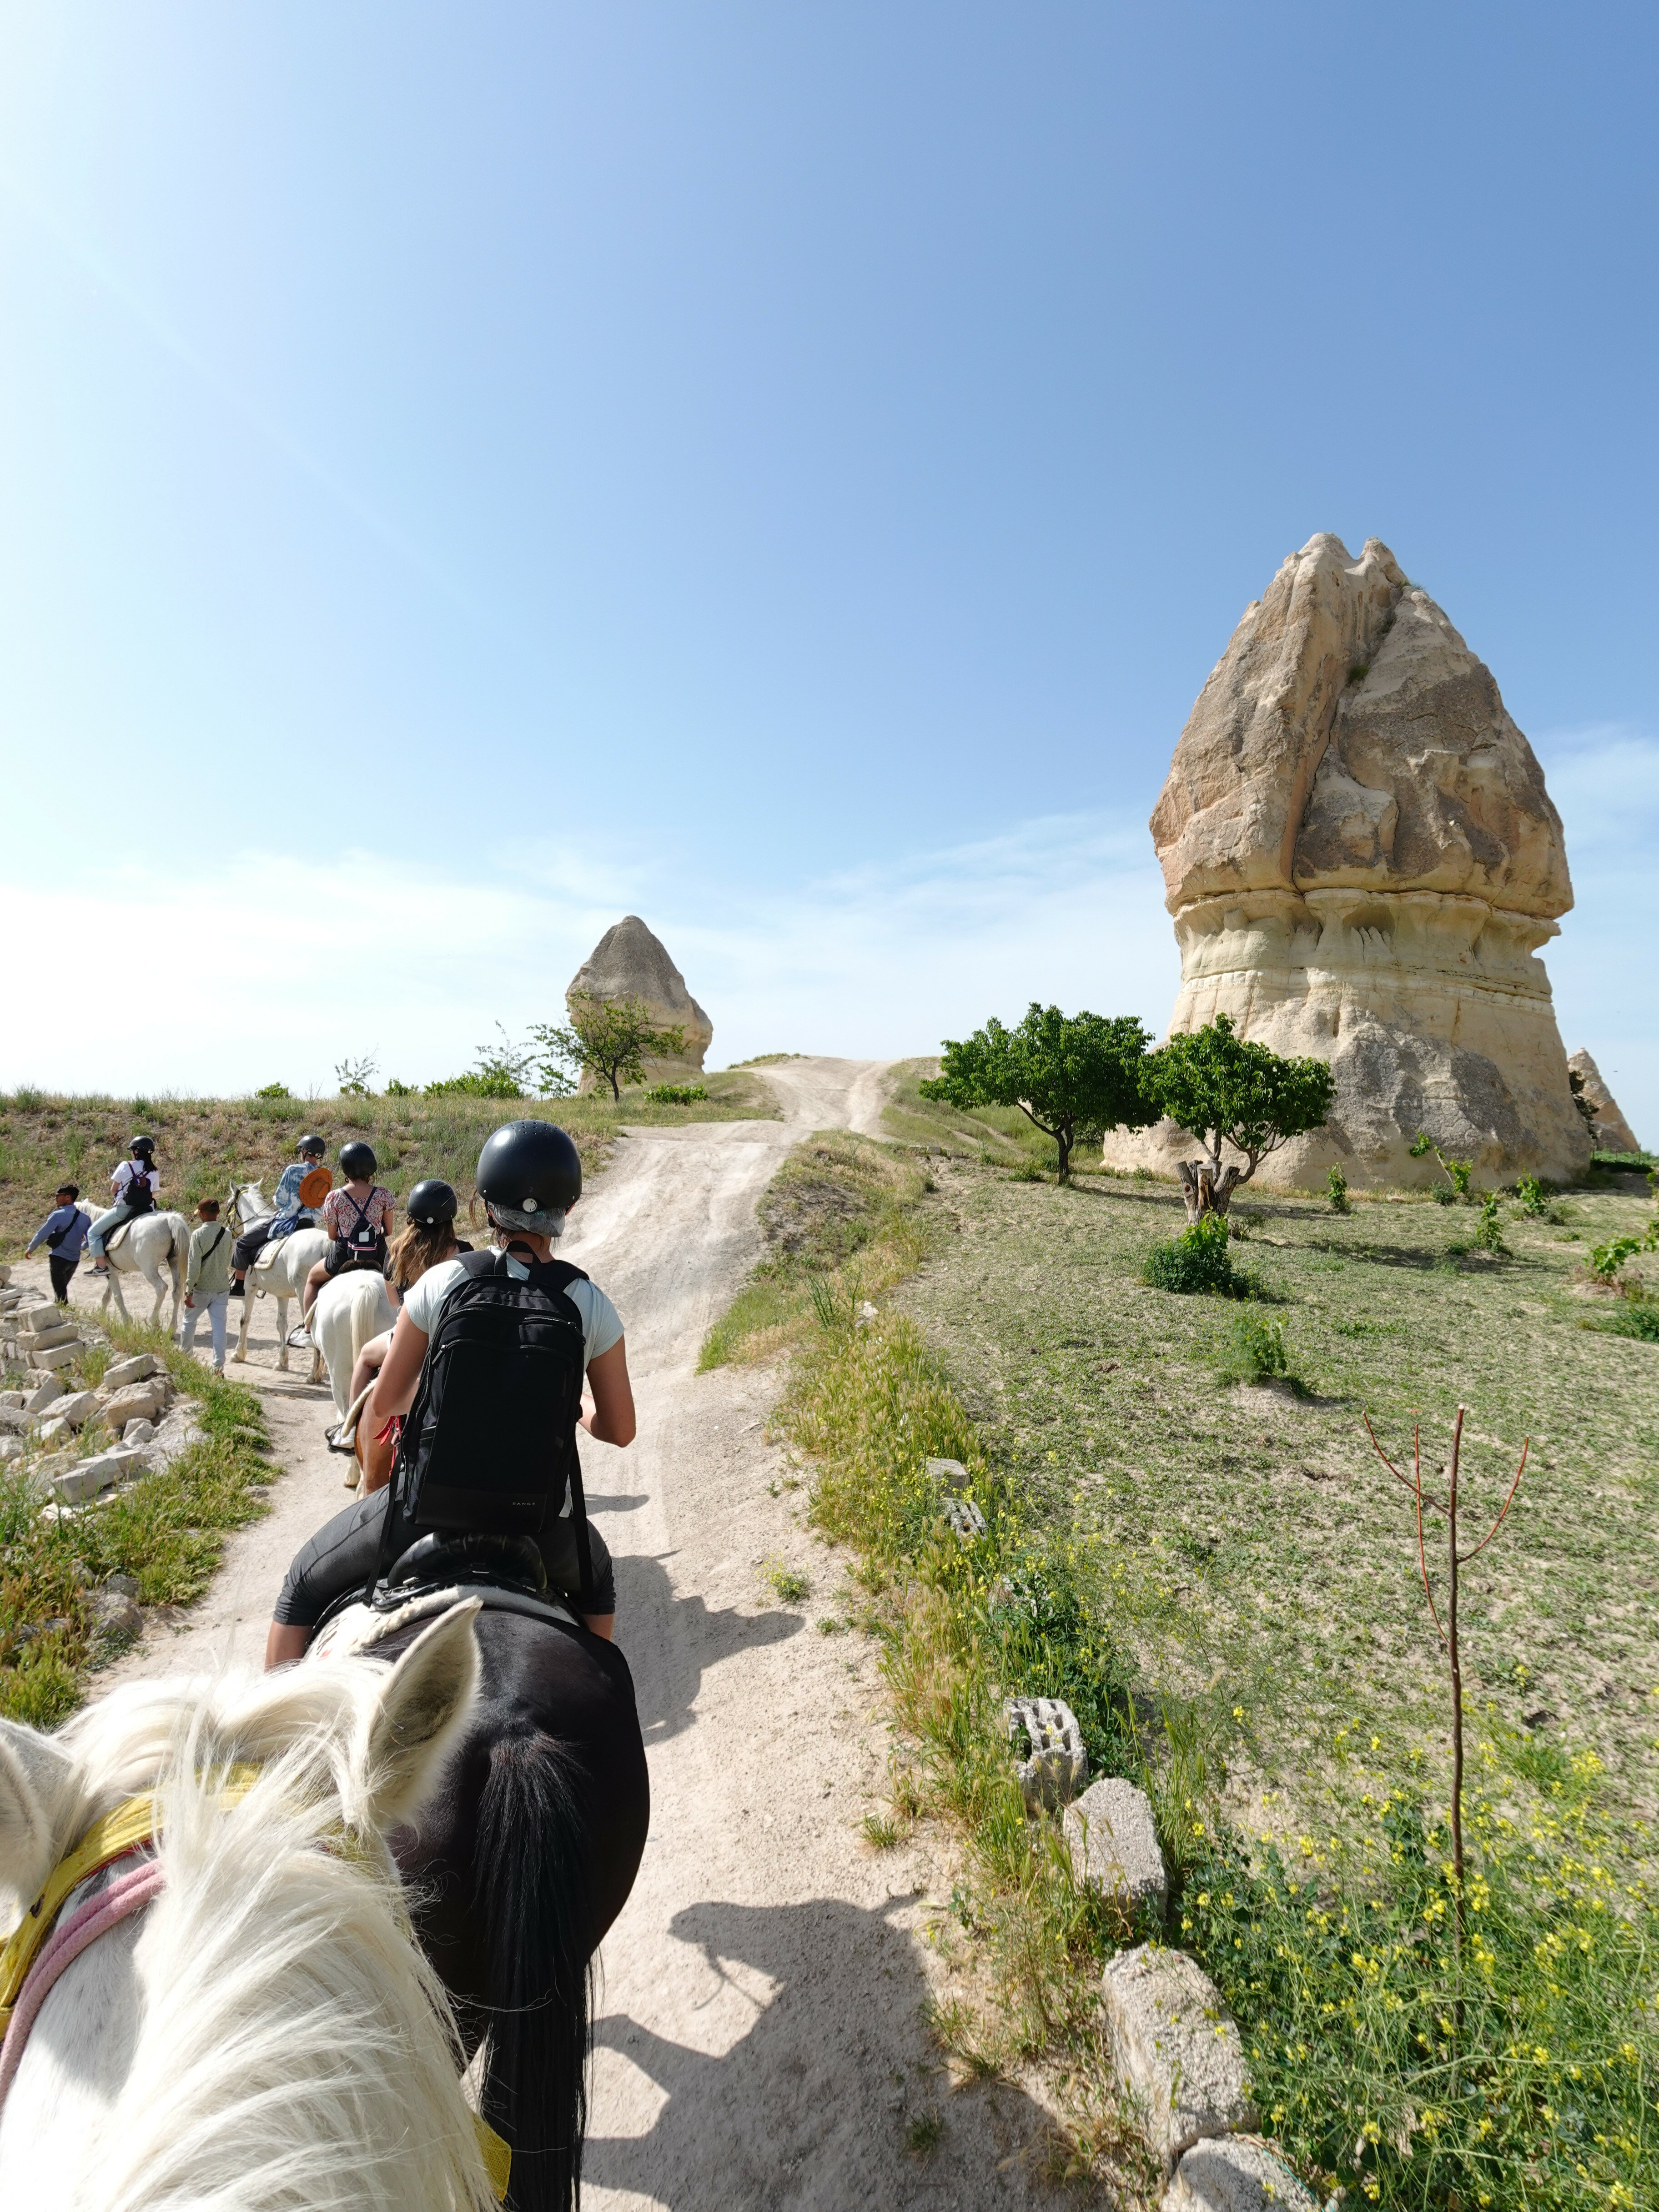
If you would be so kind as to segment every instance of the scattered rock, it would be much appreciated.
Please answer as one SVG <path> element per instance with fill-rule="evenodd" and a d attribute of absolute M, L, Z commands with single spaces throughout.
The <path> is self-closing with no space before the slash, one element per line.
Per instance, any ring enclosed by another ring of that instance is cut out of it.
<path fill-rule="evenodd" d="M 67 1393 L 52 1405 L 52 1420 L 62 1422 L 72 1428 L 79 1428 L 97 1416 L 100 1410 L 99 1401 L 94 1391 Z"/>
<path fill-rule="evenodd" d="M 112 1487 L 118 1480 L 120 1470 L 113 1454 L 102 1454 L 77 1462 L 52 1478 L 52 1487 L 60 1503 L 72 1504 L 82 1503 Z"/>
<path fill-rule="evenodd" d="M 25 1402 L 26 1395 L 22 1390 L 15 1389 L 0 1391 L 0 1409 L 21 1410 Z"/>
<path fill-rule="evenodd" d="M 969 1478 L 965 1466 L 956 1459 L 934 1457 L 925 1461 L 925 1472 L 930 1480 L 943 1488 L 953 1490 L 966 1485 Z"/>
<path fill-rule="evenodd" d="M 639 916 L 629 915 L 607 931 L 573 979 L 567 992 L 567 1001 L 578 994 L 606 1001 L 631 998 L 642 1001 L 654 1026 L 680 1028 L 685 1036 L 684 1054 L 645 1060 L 645 1082 L 678 1081 L 702 1073 L 713 1032 L 709 1018 L 693 998 L 664 946 Z M 584 1071 L 579 1087 L 584 1094 L 592 1091 L 599 1079 Z"/>
<path fill-rule="evenodd" d="M 21 1437 L 11 1433 L 0 1433 L 0 1463 L 8 1462 L 20 1458 L 23 1455 L 24 1445 Z"/>
<path fill-rule="evenodd" d="M 139 1586 L 136 1578 L 124 1573 L 114 1573 L 106 1577 L 102 1586 L 104 1589 L 114 1595 L 136 1601 L 139 1594 Z"/>
<path fill-rule="evenodd" d="M 0 1404 L 0 1431 L 20 1437 L 26 1431 L 29 1425 L 28 1418 L 20 1407 L 7 1404 Z M 8 1394 L 9 1397 L 21 1394 Z"/>
<path fill-rule="evenodd" d="M 1103 1990 L 1118 2076 L 1143 2105 L 1146 2140 L 1170 2174 L 1185 2151 L 1198 2140 L 1255 2126 L 1255 2115 L 1248 2096 L 1242 2039 L 1218 1992 L 1194 1960 L 1181 1952 L 1149 1944 L 1115 1955 L 1103 1970 Z"/>
<path fill-rule="evenodd" d="M 164 1370 L 155 1355 L 147 1352 L 132 1356 L 112 1364 L 105 1371 L 100 1389 L 112 1393 L 143 1382 Z"/>
<path fill-rule="evenodd" d="M 967 1497 L 951 1496 L 945 1498 L 944 1510 L 946 1521 L 959 1543 L 966 1547 L 987 1534 L 987 1524 L 982 1511 L 974 1500 Z"/>
<path fill-rule="evenodd" d="M 1606 1085 L 1595 1061 L 1588 1051 L 1581 1048 L 1568 1058 L 1569 1073 L 1582 1079 L 1579 1093 L 1594 1116 L 1590 1125 L 1592 1140 L 1597 1148 L 1614 1152 L 1634 1152 L 1641 1150 L 1634 1133 Z"/>
<path fill-rule="evenodd" d="M 1029 1755 L 1018 1762 L 1016 1772 L 1028 1809 L 1044 1808 L 1053 1812 L 1068 1802 L 1082 1787 L 1087 1777 L 1087 1758 L 1075 1716 L 1062 1700 L 1045 1698 L 1016 1698 L 1004 1706 L 1004 1721 L 1011 1746 L 1017 1751 L 1029 1746 Z"/>
<path fill-rule="evenodd" d="M 97 1633 L 112 1640 L 127 1641 L 143 1632 L 143 1613 L 131 1596 L 113 1591 L 107 1585 L 94 1595 L 92 1602 Z"/>
<path fill-rule="evenodd" d="M 70 1364 L 78 1357 L 84 1347 L 79 1336 L 72 1333 L 70 1340 L 48 1343 L 46 1348 L 32 1350 L 28 1356 L 28 1364 L 37 1371 L 52 1372 Z"/>
<path fill-rule="evenodd" d="M 1205 2139 L 1193 2145 L 1184 2154 L 1161 2203 L 1161 2212 L 1318 2212 L 1317 2200 L 1277 2154 L 1276 2148 L 1255 2137 L 1232 2135 Z"/>
<path fill-rule="evenodd" d="M 22 1411 L 32 1419 L 38 1418 L 44 1410 L 66 1394 L 64 1383 L 54 1376 L 47 1376 L 24 1398 Z"/>
<path fill-rule="evenodd" d="M 73 1333 L 76 1326 L 72 1320 L 65 1320 L 64 1310 L 48 1298 L 36 1304 L 15 1309 L 11 1317 L 12 1325 L 16 1333 L 37 1341 L 56 1331 Z"/>
<path fill-rule="evenodd" d="M 71 1451 L 60 1451 L 48 1455 L 38 1462 L 33 1468 L 33 1475 L 43 1483 L 48 1483 L 59 1474 L 79 1464 L 77 1455 Z"/>
<path fill-rule="evenodd" d="M 158 1426 L 152 1442 L 144 1449 L 144 1456 L 149 1466 L 161 1469 L 202 1439 L 205 1434 L 192 1403 L 177 1407 Z"/>
<path fill-rule="evenodd" d="M 120 1434 L 131 1420 L 154 1419 L 161 1413 L 165 1402 L 164 1387 L 158 1380 L 153 1380 L 118 1390 L 102 1401 L 102 1415 L 111 1430 Z"/>
<path fill-rule="evenodd" d="M 1063 1831 L 1078 1880 L 1122 1901 L 1130 1909 L 1150 1903 L 1162 1917 L 1167 1905 L 1168 1879 L 1150 1802 L 1145 1793 L 1126 1780 L 1109 1778 L 1094 1783 L 1064 1811 Z"/>
<path fill-rule="evenodd" d="M 125 1423 L 121 1433 L 121 1443 L 130 1447 L 137 1447 L 148 1443 L 155 1435 L 155 1426 L 149 1418 L 136 1418 Z"/>
<path fill-rule="evenodd" d="M 1321 534 L 1286 561 L 1261 600 L 1248 608 L 1183 730 L 1151 823 L 1183 963 L 1171 1031 L 1191 1032 L 1226 1012 L 1244 1035 L 1283 1054 L 1324 1058 L 1336 1077 L 1335 1106 L 1324 1129 L 1283 1146 L 1256 1176 L 1263 1188 L 1311 1187 L 1340 1164 L 1352 1185 L 1426 1186 L 1438 1169 L 1408 1152 L 1419 1128 L 1495 1182 L 1528 1173 L 1567 1182 L 1588 1164 L 1589 1136 L 1573 1103 L 1546 972 L 1535 956 L 1573 902 L 1561 826 L 1534 753 L 1504 708 L 1495 681 L 1436 605 L 1374 538 L 1356 562 L 1336 537 Z M 1139 1136 L 1118 1131 L 1106 1140 L 1107 1164 L 1173 1170 L 1194 1152 L 1192 1137 L 1167 1122 Z"/>

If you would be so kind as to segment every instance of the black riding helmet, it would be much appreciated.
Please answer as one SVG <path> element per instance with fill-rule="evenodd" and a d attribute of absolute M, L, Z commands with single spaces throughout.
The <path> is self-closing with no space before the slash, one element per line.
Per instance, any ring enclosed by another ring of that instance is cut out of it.
<path fill-rule="evenodd" d="M 454 1189 L 446 1182 L 436 1178 L 420 1181 L 410 1192 L 404 1210 L 411 1221 L 423 1227 L 434 1227 L 455 1219 L 458 1210 L 458 1199 Z"/>
<path fill-rule="evenodd" d="M 132 1139 L 129 1149 L 132 1154 L 143 1158 L 148 1160 L 153 1158 L 155 1148 L 154 1139 L 149 1136 L 141 1134 Z"/>
<path fill-rule="evenodd" d="M 298 1140 L 295 1149 L 300 1156 L 321 1160 L 325 1152 L 325 1142 L 322 1135 L 313 1133 L 307 1134 Z"/>
<path fill-rule="evenodd" d="M 536 1231 L 538 1217 L 562 1214 L 579 1200 L 582 1186 L 581 1165 L 575 1145 L 563 1130 L 550 1122 L 526 1118 L 505 1124 L 489 1137 L 479 1156 L 476 1175 L 477 1194 L 489 1206 L 512 1218 L 509 1224 Z"/>
<path fill-rule="evenodd" d="M 377 1171 L 378 1163 L 373 1149 L 367 1142 L 354 1139 L 342 1147 L 338 1156 L 338 1163 L 341 1170 L 348 1180 L 370 1180 Z"/>

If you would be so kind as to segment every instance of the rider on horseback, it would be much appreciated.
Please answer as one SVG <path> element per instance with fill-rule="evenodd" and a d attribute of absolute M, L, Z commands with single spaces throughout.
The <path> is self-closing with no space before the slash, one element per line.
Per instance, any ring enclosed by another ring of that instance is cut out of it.
<path fill-rule="evenodd" d="M 327 1255 L 310 1269 L 302 1296 L 302 1328 L 325 1282 L 348 1267 L 372 1267 L 385 1274 L 387 1257 L 387 1240 L 395 1206 L 392 1192 L 373 1182 L 379 1164 L 371 1146 L 362 1140 L 352 1140 L 341 1148 L 338 1164 L 346 1179 L 343 1187 L 330 1192 L 321 1206 L 321 1222 L 331 1240 Z"/>
<path fill-rule="evenodd" d="M 288 1236 L 299 1228 L 314 1224 L 318 1214 L 303 1202 L 301 1187 L 319 1172 L 326 1146 L 321 1134 L 307 1133 L 298 1141 L 295 1161 L 285 1167 L 276 1188 L 273 1213 L 250 1224 L 236 1239 L 233 1249 L 234 1278 L 230 1295 L 243 1297 L 246 1275 L 265 1246 Z"/>
<path fill-rule="evenodd" d="M 155 1142 L 149 1135 L 138 1135 L 131 1142 L 129 1160 L 119 1163 L 109 1178 L 115 1204 L 94 1221 L 86 1241 L 94 1272 L 102 1276 L 109 1272 L 105 1249 L 108 1238 L 124 1224 L 153 1210 L 160 1186 L 160 1176 L 154 1164 Z"/>
<path fill-rule="evenodd" d="M 483 1147 L 475 1182 L 495 1233 L 494 1249 L 441 1261 L 410 1285 L 363 1419 L 368 1437 L 402 1430 L 389 1477 L 329 1522 L 296 1555 L 276 1607 L 265 1654 L 268 1667 L 301 1657 L 323 1615 L 349 1591 L 364 1590 L 422 1539 L 464 1549 L 480 1538 L 498 1542 L 514 1562 L 537 1554 L 550 1590 L 572 1601 L 591 1632 L 608 1638 L 615 1619 L 615 1574 L 604 1541 L 586 1519 L 575 1438 L 578 1425 L 600 1441 L 626 1446 L 636 1432 L 622 1324 L 609 1298 L 579 1269 L 554 1259 L 552 1247 L 582 1188 L 580 1158 L 566 1133 L 543 1121 L 519 1121 L 499 1128 Z M 593 1405 L 581 1410 L 584 1373 Z"/>

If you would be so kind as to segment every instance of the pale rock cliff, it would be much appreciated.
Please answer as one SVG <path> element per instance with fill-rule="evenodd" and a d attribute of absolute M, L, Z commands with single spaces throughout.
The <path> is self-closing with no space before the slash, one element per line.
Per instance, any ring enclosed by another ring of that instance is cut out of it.
<path fill-rule="evenodd" d="M 1536 954 L 1573 902 L 1561 826 L 1531 747 L 1505 710 L 1495 681 L 1440 610 L 1374 538 L 1355 562 L 1337 537 L 1322 533 L 1285 562 L 1261 599 L 1247 609 L 1184 728 L 1151 823 L 1183 964 L 1171 1031 L 1195 1030 L 1223 1011 L 1276 1052 L 1326 1058 L 1336 1073 L 1337 1102 L 1327 1128 L 1272 1154 L 1255 1180 L 1271 1188 L 1317 1185 L 1334 1164 L 1357 1185 L 1415 1186 L 1429 1177 L 1408 1150 L 1419 1128 L 1496 1183 L 1528 1172 L 1565 1181 L 1587 1164 L 1589 1139 L 1573 1103 L 1546 972 Z M 1170 1170 L 1194 1151 L 1190 1138 L 1169 1125 L 1108 1137 L 1105 1164 Z"/>
<path fill-rule="evenodd" d="M 645 1082 L 689 1082 L 702 1073 L 713 1033 L 711 1019 L 691 995 L 664 945 L 641 918 L 629 915 L 607 931 L 573 979 L 567 991 L 567 1003 L 578 994 L 608 1001 L 632 997 L 644 1002 L 654 1027 L 680 1027 L 685 1035 L 684 1054 L 645 1060 Z M 593 1090 L 596 1079 L 585 1072 L 578 1088 L 583 1094 Z"/>
<path fill-rule="evenodd" d="M 1569 1057 L 1569 1070 L 1582 1079 L 1582 1095 L 1595 1115 L 1590 1132 L 1595 1147 L 1613 1152 L 1638 1152 L 1641 1149 L 1628 1122 L 1606 1085 L 1595 1061 L 1587 1050 L 1580 1049 Z"/>

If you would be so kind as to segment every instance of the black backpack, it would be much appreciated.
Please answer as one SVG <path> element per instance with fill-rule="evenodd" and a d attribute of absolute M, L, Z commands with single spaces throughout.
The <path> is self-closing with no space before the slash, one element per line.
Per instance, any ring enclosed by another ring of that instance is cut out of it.
<path fill-rule="evenodd" d="M 582 1316 L 565 1292 L 571 1281 L 588 1279 L 581 1269 L 561 1261 L 531 1264 L 527 1278 L 511 1272 L 505 1251 L 488 1250 L 465 1254 L 435 1316 L 416 1395 L 404 1425 L 394 1480 L 404 1519 L 417 1529 L 535 1536 L 559 1516 L 569 1486 L 583 1591 L 592 1587 L 591 1557 L 575 1436 L 586 1362 Z"/>
<path fill-rule="evenodd" d="M 155 1200 L 149 1178 L 149 1163 L 132 1162 L 134 1171 L 121 1194 L 134 1217 L 153 1210 Z"/>

